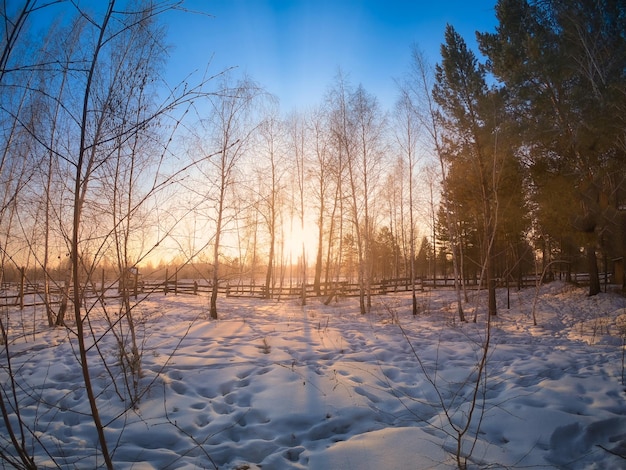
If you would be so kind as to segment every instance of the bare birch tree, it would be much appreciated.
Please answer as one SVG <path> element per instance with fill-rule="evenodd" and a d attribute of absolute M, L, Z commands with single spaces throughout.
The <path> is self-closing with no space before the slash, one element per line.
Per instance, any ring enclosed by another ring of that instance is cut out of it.
<path fill-rule="evenodd" d="M 409 276 L 412 288 L 412 311 L 413 315 L 417 315 L 418 311 L 416 291 L 415 255 L 416 239 L 415 206 L 415 197 L 414 190 L 416 166 L 419 160 L 417 153 L 417 146 L 419 141 L 420 123 L 419 119 L 415 112 L 415 104 L 413 103 L 409 88 L 400 86 L 400 96 L 396 104 L 394 117 L 396 124 L 394 127 L 396 135 L 396 141 L 400 149 L 403 161 L 405 161 L 408 169 L 407 179 L 408 183 L 409 222 Z"/>
<path fill-rule="evenodd" d="M 308 208 L 305 204 L 308 186 L 307 183 L 308 169 L 307 148 L 306 144 L 308 136 L 305 120 L 303 115 L 299 114 L 292 114 L 288 120 L 289 126 L 288 132 L 290 149 L 293 153 L 295 174 L 297 212 L 302 236 L 300 241 L 301 247 L 301 258 L 300 262 L 301 272 L 301 302 L 304 307 L 306 303 L 307 254 L 306 249 L 306 244 L 303 236 L 305 232 L 305 221 L 306 211 Z"/>
<path fill-rule="evenodd" d="M 218 318 L 217 302 L 220 273 L 221 244 L 226 229 L 235 216 L 228 208 L 234 205 L 229 203 L 229 198 L 237 181 L 237 173 L 238 167 L 248 151 L 249 145 L 257 126 L 253 120 L 254 103 L 260 92 L 259 87 L 247 77 L 234 81 L 226 75 L 223 79 L 218 93 L 209 98 L 209 115 L 201 121 L 201 128 L 207 133 L 200 136 L 197 147 L 203 161 L 202 173 L 210 189 L 207 197 L 213 206 L 212 215 L 215 228 L 213 243 L 210 307 L 210 315 L 213 320 Z M 207 152 L 206 146 L 211 147 Z"/>
<path fill-rule="evenodd" d="M 0 122 L 2 129 L 0 137 L 0 282 L 4 282 L 7 264 L 18 262 L 11 250 L 10 244 L 13 222 L 17 212 L 19 195 L 34 175 L 35 165 L 32 158 L 34 154 L 32 132 L 37 125 L 35 107 L 29 89 L 35 78 L 28 70 L 38 70 L 33 64 L 26 64 L 24 60 L 28 39 L 25 33 L 28 22 L 35 11 L 44 8 L 47 4 L 27 0 L 20 3 L 3 2 L 0 8 Z M 12 447 L 13 452 L 6 452 L 4 446 L 0 451 L 0 460 L 15 468 L 37 469 L 32 446 L 28 443 L 32 430 L 21 413 L 17 392 L 22 386 L 17 381 L 12 365 L 8 325 L 5 318 L 0 316 L 0 343 L 4 350 L 2 363 L 3 379 L 0 388 L 0 411 L 7 434 L 5 442 Z M 28 103 L 34 107 L 28 111 Z"/>
<path fill-rule="evenodd" d="M 346 167 L 349 181 L 350 195 L 350 210 L 356 240 L 358 256 L 361 313 L 367 313 L 371 307 L 372 249 L 375 222 L 373 201 L 373 197 L 376 191 L 382 156 L 382 141 L 385 122 L 384 117 L 374 96 L 368 93 L 360 86 L 349 96 L 347 112 L 341 122 L 345 140 L 344 148 L 347 159 Z M 354 139 L 352 143 L 348 141 Z"/>
<path fill-rule="evenodd" d="M 268 237 L 267 244 L 267 263 L 265 277 L 266 298 L 271 298 L 275 277 L 276 251 L 280 226 L 283 194 L 285 184 L 284 179 L 286 169 L 283 165 L 285 152 L 284 145 L 284 126 L 275 107 L 270 107 L 259 127 L 259 142 L 257 148 L 259 155 L 258 170 L 260 175 L 259 184 L 259 211 L 266 225 Z"/>
<path fill-rule="evenodd" d="M 333 162 L 331 148 L 331 139 L 328 118 L 328 114 L 322 106 L 311 112 L 307 120 L 307 124 L 311 141 L 311 162 L 309 174 L 311 181 L 311 190 L 314 208 L 317 213 L 316 219 L 317 225 L 317 242 L 313 289 L 318 296 L 322 294 L 321 283 L 324 260 L 324 232 L 328 230 L 328 248 L 330 249 L 334 226 L 333 216 L 327 217 L 328 207 L 334 208 L 338 203 L 336 196 L 332 202 L 328 199 L 337 194 L 332 192 L 334 178 L 332 176 Z M 325 279 L 326 286 L 330 280 L 329 276 L 330 260 L 326 256 L 326 263 L 327 267 Z M 327 219 L 331 223 L 326 227 Z M 341 171 L 336 166 L 335 171 Z"/>
<path fill-rule="evenodd" d="M 133 223 L 147 199 L 138 193 L 135 180 L 146 141 L 159 141 L 161 155 L 166 155 L 170 136 L 150 134 L 150 125 L 160 120 L 161 125 L 171 116 L 174 128 L 181 115 L 175 115 L 174 110 L 190 101 L 201 92 L 198 87 L 176 87 L 159 104 L 154 90 L 155 75 L 163 49 L 158 43 L 160 36 L 151 26 L 153 19 L 177 5 L 166 2 L 126 11 L 117 8 L 117 3 L 112 0 L 89 11 L 74 3 L 65 5 L 64 12 L 78 19 L 69 26 L 80 32 L 78 47 L 69 49 L 66 58 L 51 55 L 56 51 L 48 49 L 51 58 L 46 68 L 21 64 L 2 68 L 2 86 L 10 69 L 43 74 L 40 87 L 29 86 L 27 80 L 16 82 L 13 88 L 45 97 L 52 104 L 48 122 L 51 130 L 45 133 L 29 121 L 34 116 L 2 103 L 3 109 L 43 150 L 32 154 L 47 154 L 47 170 L 59 163 L 60 184 L 71 188 L 71 203 L 67 205 L 64 197 L 53 203 L 47 201 L 44 212 L 49 215 L 51 206 L 56 208 L 59 233 L 66 238 L 68 259 L 65 305 L 72 306 L 73 318 L 66 320 L 60 311 L 56 323 L 67 324 L 70 337 L 75 344 L 101 457 L 108 469 L 114 467 L 99 410 L 99 398 L 92 381 L 91 361 L 102 361 L 109 372 L 107 359 L 98 348 L 99 340 L 111 330 L 99 333 L 92 329 L 90 319 L 95 306 L 84 294 L 93 281 L 92 274 L 97 263 L 116 238 L 120 265 L 132 264 L 129 254 L 135 247 Z M 113 222 L 107 228 L 103 214 L 111 213 L 100 204 L 107 173 L 111 168 L 115 187 Z M 127 304 L 123 310 L 130 334 L 130 361 L 136 361 L 139 352 L 133 332 L 132 308 Z M 157 191 L 173 180 L 156 176 L 151 187 L 148 182 L 148 192 Z M 25 9 L 31 12 L 46 4 L 25 1 Z M 50 179 L 44 181 L 43 187 L 50 188 L 55 184 Z M 7 24 L 15 25 L 8 16 L 5 4 L 4 14 Z M 50 218 L 46 218 L 45 234 L 49 233 Z M 7 145 L 5 155 L 16 157 Z M 33 243 L 30 257 L 39 248 Z M 66 94 L 57 92 L 67 88 L 73 92 Z M 51 199 L 52 192 L 46 191 L 45 198 Z M 23 458 L 24 465 L 33 466 Z M 49 254 L 49 245 L 43 249 Z M 7 63 L 9 54 L 2 59 Z"/>

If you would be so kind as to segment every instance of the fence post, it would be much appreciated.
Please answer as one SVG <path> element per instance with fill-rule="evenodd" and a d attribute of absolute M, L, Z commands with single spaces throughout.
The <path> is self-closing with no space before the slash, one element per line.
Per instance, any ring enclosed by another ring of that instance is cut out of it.
<path fill-rule="evenodd" d="M 178 269 L 176 268 L 175 267 L 174 285 L 174 292 L 176 296 L 178 293 Z"/>
<path fill-rule="evenodd" d="M 25 270 L 24 266 L 19 268 L 20 276 L 20 289 L 19 296 L 20 310 L 24 310 L 24 301 L 25 279 Z"/>
<path fill-rule="evenodd" d="M 168 278 L 169 280 L 168 272 L 168 268 L 166 268 L 165 273 L 165 279 L 164 290 L 164 294 L 167 295 L 168 291 Z"/>
<path fill-rule="evenodd" d="M 134 298 L 137 299 L 138 295 L 138 289 L 139 273 L 139 269 L 136 267 L 134 271 Z"/>
<path fill-rule="evenodd" d="M 105 270 L 106 269 L 102 268 L 101 279 L 101 295 L 104 299 L 105 293 Z"/>

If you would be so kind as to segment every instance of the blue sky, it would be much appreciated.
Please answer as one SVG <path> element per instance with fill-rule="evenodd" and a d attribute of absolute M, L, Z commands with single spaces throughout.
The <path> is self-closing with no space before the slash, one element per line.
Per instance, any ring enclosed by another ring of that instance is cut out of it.
<path fill-rule="evenodd" d="M 439 60 L 439 47 L 442 41 L 446 23 L 452 24 L 464 37 L 470 46 L 475 47 L 475 31 L 492 31 L 496 23 L 494 12 L 495 0 L 410 1 L 400 0 L 193 0 L 186 3 L 188 8 L 208 13 L 213 16 L 180 14 L 170 15 L 168 23 L 170 43 L 174 46 L 170 63 L 173 77 L 179 77 L 192 70 L 203 70 L 211 59 L 213 71 L 229 66 L 236 66 L 280 98 L 282 110 L 289 111 L 294 108 L 302 109 L 320 102 L 340 67 L 353 85 L 362 84 L 368 92 L 375 94 L 385 108 L 391 108 L 395 99 L 394 79 L 399 77 L 409 68 L 411 44 L 416 43 L 434 63 Z"/>

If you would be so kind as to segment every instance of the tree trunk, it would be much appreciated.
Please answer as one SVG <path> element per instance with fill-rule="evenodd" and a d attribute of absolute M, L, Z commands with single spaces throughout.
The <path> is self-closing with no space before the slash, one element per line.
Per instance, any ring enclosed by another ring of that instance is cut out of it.
<path fill-rule="evenodd" d="M 218 319 L 217 305 L 217 301 L 219 277 L 219 251 L 221 235 L 224 198 L 224 188 L 222 185 L 217 218 L 217 223 L 213 257 L 213 266 L 212 285 L 210 303 L 210 318 L 216 320 Z"/>
<path fill-rule="evenodd" d="M 66 271 L 65 275 L 64 282 L 61 294 L 61 301 L 58 313 L 56 318 L 55 325 L 58 326 L 65 326 L 65 315 L 67 311 L 70 292 L 70 287 L 72 276 L 72 269 L 73 265 L 71 263 Z"/>
<path fill-rule="evenodd" d="M 597 259 L 595 245 L 593 242 L 587 245 L 587 257 L 589 276 L 589 296 L 594 296 L 601 292 L 601 287 L 599 277 L 599 272 L 597 263 Z"/>
<path fill-rule="evenodd" d="M 270 244 L 268 260 L 268 264 L 266 273 L 265 284 L 266 288 L 265 297 L 267 299 L 272 299 L 272 287 L 271 289 L 273 267 L 274 255 L 274 246 L 275 242 L 273 232 L 270 236 Z"/>
<path fill-rule="evenodd" d="M 210 307 L 210 315 L 211 319 L 218 319 L 217 306 L 217 301 L 218 287 L 217 280 L 214 279 L 211 292 Z"/>
<path fill-rule="evenodd" d="M 323 228 L 320 222 L 318 230 L 318 242 L 316 260 L 314 278 L 314 284 L 313 288 L 316 296 L 321 296 L 321 279 L 323 255 Z"/>

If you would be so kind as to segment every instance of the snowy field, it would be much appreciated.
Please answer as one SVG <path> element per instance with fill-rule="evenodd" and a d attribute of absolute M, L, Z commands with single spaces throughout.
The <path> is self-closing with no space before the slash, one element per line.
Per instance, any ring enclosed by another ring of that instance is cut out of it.
<path fill-rule="evenodd" d="M 92 376 L 115 469 L 401 469 L 456 468 L 457 431 L 466 424 L 486 334 L 483 310 L 478 311 L 478 323 L 458 324 L 451 291 L 420 293 L 420 316 L 410 315 L 410 295 L 375 297 L 371 314 L 359 315 L 357 299 L 344 299 L 326 306 L 316 299 L 303 308 L 298 302 L 219 298 L 220 320 L 208 321 L 207 297 L 154 295 L 136 307 L 135 316 L 143 325 L 138 333 L 143 349 L 143 375 L 138 387 L 145 392 L 138 407 L 126 413 L 113 336 L 109 334 L 90 351 Z M 586 298 L 585 290 L 554 282 L 542 287 L 536 306 L 538 326 L 533 326 L 531 315 L 535 290 L 511 291 L 509 310 L 505 290 L 498 291 L 499 317 L 493 321 L 487 361 L 470 425 L 460 442 L 464 453 L 471 452 L 468 468 L 521 468 L 626 469 L 626 418 L 622 341 L 626 316 L 626 298 L 610 293 Z M 76 355 L 76 345 L 65 329 L 32 328 L 44 312 L 3 309 L 2 316 L 9 315 L 11 367 L 17 379 L 21 418 L 33 432 L 25 440 L 34 447 L 39 468 L 93 468 L 103 466 Z M 8 392 L 6 349 L 0 355 L 2 381 L 6 404 Z M 3 421 L 0 425 L 0 451 L 12 453 Z M 96 349 L 107 359 L 108 371 L 102 363 Z M 464 310 L 472 318 L 472 302 Z"/>

